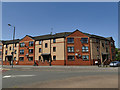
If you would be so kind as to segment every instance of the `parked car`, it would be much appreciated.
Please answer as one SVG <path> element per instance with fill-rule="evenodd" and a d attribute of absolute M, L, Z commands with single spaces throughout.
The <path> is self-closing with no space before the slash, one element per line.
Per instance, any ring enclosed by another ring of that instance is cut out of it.
<path fill-rule="evenodd" d="M 110 63 L 109 66 L 112 67 L 119 67 L 120 65 L 120 61 L 114 61 Z"/>

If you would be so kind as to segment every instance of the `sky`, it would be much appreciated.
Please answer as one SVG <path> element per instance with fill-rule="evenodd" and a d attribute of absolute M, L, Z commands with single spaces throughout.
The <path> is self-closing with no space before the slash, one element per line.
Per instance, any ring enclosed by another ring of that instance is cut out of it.
<path fill-rule="evenodd" d="M 116 2 L 74 2 L 76 3 L 70 2 L 3 2 L 2 5 L 2 39 L 4 40 L 8 40 L 12 39 L 13 35 L 13 27 L 9 27 L 8 25 L 9 23 L 14 26 L 16 27 L 16 34 L 15 38 L 17 39 L 21 39 L 22 38 L 26 35 L 37 36 L 41 35 L 50 34 L 50 32 L 56 33 L 63 32 L 71 32 L 76 30 L 77 29 L 83 32 L 92 34 L 99 35 L 105 37 L 110 37 L 112 36 L 115 41 L 115 44 L 117 48 L 118 46 L 118 3 Z"/>

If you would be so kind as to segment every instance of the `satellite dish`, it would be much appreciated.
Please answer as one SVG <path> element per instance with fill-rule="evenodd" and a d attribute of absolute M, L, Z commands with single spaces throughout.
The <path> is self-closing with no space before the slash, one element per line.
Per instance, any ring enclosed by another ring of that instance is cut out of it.
<path fill-rule="evenodd" d="M 75 57 L 76 56 L 79 54 L 75 53 Z"/>

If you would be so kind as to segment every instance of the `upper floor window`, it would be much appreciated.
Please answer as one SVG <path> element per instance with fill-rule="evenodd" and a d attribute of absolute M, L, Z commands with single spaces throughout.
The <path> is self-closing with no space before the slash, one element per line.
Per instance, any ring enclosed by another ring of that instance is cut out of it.
<path fill-rule="evenodd" d="M 11 50 L 11 46 L 9 49 Z"/>
<path fill-rule="evenodd" d="M 29 44 L 29 46 L 33 46 L 33 41 L 30 41 Z"/>
<path fill-rule="evenodd" d="M 15 48 L 17 45 L 17 43 L 15 43 Z"/>
<path fill-rule="evenodd" d="M 111 42 L 111 46 L 113 46 L 113 42 Z"/>
<path fill-rule="evenodd" d="M 97 51 L 99 51 L 99 47 L 97 45 Z"/>
<path fill-rule="evenodd" d="M 99 43 L 99 41 L 100 40 L 96 39 L 96 43 Z"/>
<path fill-rule="evenodd" d="M 5 53 L 7 56 L 7 49 Z"/>
<path fill-rule="evenodd" d="M 70 55 L 69 57 L 68 55 L 68 60 L 75 60 L 75 56 L 74 55 Z"/>
<path fill-rule="evenodd" d="M 84 60 L 89 60 L 89 55 L 83 55 L 82 58 Z"/>
<path fill-rule="evenodd" d="M 2 45 L 0 45 L 0 49 L 2 49 Z"/>
<path fill-rule="evenodd" d="M 88 46 L 83 46 L 82 48 L 82 52 L 88 52 L 89 50 L 88 51 Z"/>
<path fill-rule="evenodd" d="M 45 43 L 45 48 L 47 48 L 47 43 Z"/>
<path fill-rule="evenodd" d="M 33 57 L 29 57 L 28 59 L 29 61 L 33 61 Z"/>
<path fill-rule="evenodd" d="M 56 56 L 53 56 L 53 60 L 56 60 Z"/>
<path fill-rule="evenodd" d="M 88 38 L 81 38 L 81 43 L 88 43 Z"/>
<path fill-rule="evenodd" d="M 24 50 L 22 50 L 24 49 L 20 50 L 20 54 L 24 54 Z"/>
<path fill-rule="evenodd" d="M 102 47 L 104 47 L 104 43 L 102 43 Z"/>
<path fill-rule="evenodd" d="M 17 51 L 18 50 L 15 50 L 15 55 Z"/>
<path fill-rule="evenodd" d="M 33 53 L 33 49 L 29 49 L 29 53 L 32 54 Z"/>
<path fill-rule="evenodd" d="M 53 39 L 53 43 L 56 43 L 56 39 Z"/>
<path fill-rule="evenodd" d="M 42 50 L 40 49 L 42 48 L 39 48 L 39 52 L 40 54 Z"/>
<path fill-rule="evenodd" d="M 2 55 L 2 52 L 0 50 L 0 55 Z"/>
<path fill-rule="evenodd" d="M 20 61 L 24 61 L 24 57 L 20 57 L 19 59 Z"/>
<path fill-rule="evenodd" d="M 39 41 L 39 45 L 43 44 L 42 43 L 42 41 Z"/>
<path fill-rule="evenodd" d="M 106 46 L 106 52 L 108 52 L 108 48 Z"/>
<path fill-rule="evenodd" d="M 67 51 L 70 52 L 74 52 L 74 47 L 72 45 L 71 47 L 67 47 Z"/>
<path fill-rule="evenodd" d="M 53 47 L 53 52 L 56 52 L 56 47 Z"/>
<path fill-rule="evenodd" d="M 24 41 L 23 43 L 20 43 L 20 47 L 24 47 L 25 45 Z"/>
<path fill-rule="evenodd" d="M 108 43 L 109 42 L 105 41 L 105 45 L 108 45 Z"/>
<path fill-rule="evenodd" d="M 74 38 L 67 38 L 67 43 L 74 43 Z"/>
<path fill-rule="evenodd" d="M 8 48 L 8 45 L 6 43 L 6 48 Z"/>

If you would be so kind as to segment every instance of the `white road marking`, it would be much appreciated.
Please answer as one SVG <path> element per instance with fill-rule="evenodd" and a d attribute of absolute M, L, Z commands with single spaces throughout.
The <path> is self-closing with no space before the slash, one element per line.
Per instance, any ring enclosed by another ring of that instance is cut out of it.
<path fill-rule="evenodd" d="M 27 77 L 36 76 L 34 75 L 10 75 L 6 76 L 3 76 L 3 78 L 7 78 L 20 77 Z"/>

